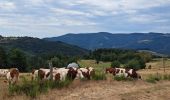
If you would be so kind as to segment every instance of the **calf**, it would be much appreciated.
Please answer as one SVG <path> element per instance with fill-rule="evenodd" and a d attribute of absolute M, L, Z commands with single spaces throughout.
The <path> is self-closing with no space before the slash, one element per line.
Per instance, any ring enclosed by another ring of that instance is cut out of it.
<path fill-rule="evenodd" d="M 10 70 L 6 75 L 7 80 L 9 84 L 16 84 L 18 82 L 19 76 L 19 70 L 16 68 L 11 68 Z"/>

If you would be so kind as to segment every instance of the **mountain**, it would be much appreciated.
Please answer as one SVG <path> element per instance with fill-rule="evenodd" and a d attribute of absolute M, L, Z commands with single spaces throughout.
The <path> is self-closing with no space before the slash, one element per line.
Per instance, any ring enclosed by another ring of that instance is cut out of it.
<path fill-rule="evenodd" d="M 61 42 L 57 41 L 58 42 L 47 41 L 42 39 L 29 37 L 4 37 L 0 36 L 0 46 L 1 46 L 7 49 L 8 50 L 10 50 L 12 48 L 18 48 L 22 50 L 27 53 L 34 55 L 39 54 L 56 54 L 73 55 L 83 55 L 88 53 L 88 50 L 80 48 L 81 47 L 76 46 Z"/>
<path fill-rule="evenodd" d="M 76 45 L 80 47 L 92 50 L 94 49 L 101 48 L 123 48 L 128 49 L 145 50 L 150 50 L 156 52 L 170 55 L 170 34 L 156 33 L 140 33 L 122 34 L 124 33 L 114 34 L 106 32 L 100 32 L 98 33 L 93 33 L 75 34 L 68 34 L 61 36 L 57 37 L 45 38 L 43 39 L 50 41 L 60 41 L 71 44 Z"/>

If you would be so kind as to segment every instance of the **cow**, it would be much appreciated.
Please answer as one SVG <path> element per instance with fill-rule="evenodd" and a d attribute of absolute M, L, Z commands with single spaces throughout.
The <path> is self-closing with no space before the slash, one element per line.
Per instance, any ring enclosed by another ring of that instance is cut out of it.
<path fill-rule="evenodd" d="M 114 68 L 106 68 L 105 73 L 108 74 L 106 73 L 115 74 L 116 69 Z"/>
<path fill-rule="evenodd" d="M 124 77 L 128 77 L 136 79 L 138 78 L 141 79 L 141 76 L 135 71 L 137 70 L 125 68 L 113 68 L 113 75 L 115 76 L 119 76 L 123 75 Z"/>
<path fill-rule="evenodd" d="M 53 80 L 59 81 L 63 81 L 67 79 L 65 78 L 67 78 L 69 69 L 64 68 L 60 68 L 58 69 L 53 71 Z"/>
<path fill-rule="evenodd" d="M 9 69 L 0 69 L 0 77 L 5 77 L 6 75 L 9 71 Z"/>
<path fill-rule="evenodd" d="M 9 84 L 16 84 L 18 82 L 19 76 L 19 70 L 16 68 L 11 68 L 7 74 L 6 73 L 6 78 Z M 6 81 L 5 80 L 5 82 L 6 82 Z"/>
<path fill-rule="evenodd" d="M 77 77 L 81 78 L 85 78 L 90 80 L 93 75 L 95 74 L 94 68 L 90 67 L 87 67 L 83 68 L 79 68 L 78 72 L 78 76 Z"/>
<path fill-rule="evenodd" d="M 46 79 L 44 80 L 49 80 L 50 78 L 50 69 L 41 68 L 38 70 L 33 70 L 32 73 L 32 80 L 33 80 L 37 77 L 41 80 Z M 53 70 L 54 72 L 54 70 L 58 70 L 59 68 L 54 67 Z"/>
<path fill-rule="evenodd" d="M 34 69 L 32 71 L 32 80 L 36 80 L 34 79 L 38 78 L 38 70 Z"/>
<path fill-rule="evenodd" d="M 69 67 L 68 70 L 69 68 L 67 75 L 67 76 L 69 79 L 74 80 L 76 78 L 78 71 L 77 72 L 78 68 Z"/>

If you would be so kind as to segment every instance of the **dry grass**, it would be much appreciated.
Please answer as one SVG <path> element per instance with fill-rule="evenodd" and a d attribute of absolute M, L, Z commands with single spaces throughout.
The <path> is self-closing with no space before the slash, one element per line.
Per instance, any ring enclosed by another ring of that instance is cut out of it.
<path fill-rule="evenodd" d="M 170 100 L 170 81 L 160 81 L 155 84 L 149 83 L 145 81 L 141 80 L 135 81 L 115 81 L 112 79 L 112 75 L 107 75 L 107 80 L 99 81 L 95 81 L 93 80 L 89 81 L 85 81 L 75 80 L 69 87 L 60 89 L 51 90 L 47 93 L 45 94 L 41 94 L 38 98 L 37 96 L 37 100 Z M 146 69 L 138 71 L 141 75 L 143 79 L 147 78 L 148 75 L 153 74 L 159 73 L 160 74 L 165 74 L 162 68 L 160 68 L 162 64 L 161 60 L 157 60 L 147 64 L 148 67 L 148 65 L 152 65 L 152 69 Z M 9 97 L 6 84 L 2 81 L 5 79 L 0 78 L 0 100 L 27 100 L 31 99 L 25 96 L 26 95 L 21 95 L 13 96 Z M 107 67 L 110 67 L 110 63 L 104 63 L 100 62 L 100 64 L 96 64 L 95 61 L 85 60 L 79 62 L 79 64 L 83 67 L 91 66 L 98 70 L 103 70 Z M 170 66 L 170 62 L 168 59 L 166 62 L 166 68 L 167 66 L 166 73 L 170 75 L 170 69 L 169 64 Z M 28 73 L 24 73 L 20 75 L 23 76 L 27 76 L 27 78 L 30 78 Z"/>

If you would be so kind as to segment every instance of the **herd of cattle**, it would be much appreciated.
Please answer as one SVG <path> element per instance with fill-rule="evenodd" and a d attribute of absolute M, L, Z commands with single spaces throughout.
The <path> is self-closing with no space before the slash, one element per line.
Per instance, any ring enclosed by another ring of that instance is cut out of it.
<path fill-rule="evenodd" d="M 90 80 L 95 73 L 95 69 L 93 67 L 79 68 L 74 67 L 64 68 L 55 68 L 55 67 L 51 70 L 52 72 L 52 74 L 50 74 L 50 69 L 47 69 L 41 68 L 37 70 L 33 70 L 31 75 L 32 79 L 33 80 L 37 79 L 44 80 L 48 80 L 52 75 L 52 79 L 56 81 L 62 81 L 66 79 L 67 78 L 74 79 L 78 79 L 85 78 Z M 109 73 L 113 75 L 114 76 L 118 76 L 122 75 L 126 77 L 128 77 L 140 79 L 142 77 L 133 69 L 116 68 L 106 68 L 105 71 L 105 73 Z M 10 69 L 0 69 L 0 77 L 6 77 L 6 80 L 3 82 L 8 82 L 10 84 L 14 84 L 18 82 L 19 76 L 19 70 L 16 68 L 12 68 Z"/>

